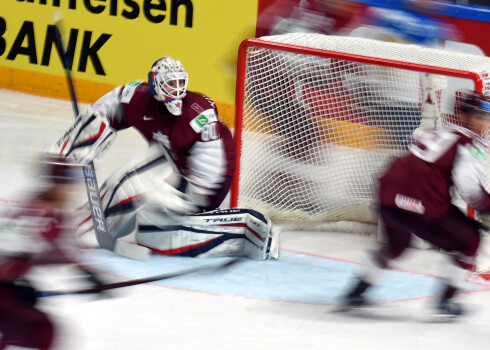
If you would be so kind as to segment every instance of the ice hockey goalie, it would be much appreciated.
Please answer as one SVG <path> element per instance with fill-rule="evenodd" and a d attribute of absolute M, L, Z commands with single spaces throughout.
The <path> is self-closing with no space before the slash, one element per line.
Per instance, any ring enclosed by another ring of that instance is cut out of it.
<path fill-rule="evenodd" d="M 80 114 L 73 125 L 50 150 L 83 164 L 101 156 L 110 146 L 118 131 L 129 128 L 135 128 L 150 145 L 144 157 L 128 162 L 118 171 L 109 177 L 101 187 L 101 197 L 108 230 L 116 237 L 134 237 L 137 243 L 148 247 L 155 253 L 170 255 L 201 256 L 220 255 L 245 255 L 256 259 L 279 258 L 279 231 L 273 228 L 269 219 L 256 211 L 244 209 L 214 211 L 223 201 L 230 187 L 235 167 L 235 150 L 230 130 L 220 121 L 215 103 L 205 95 L 187 90 L 188 76 L 180 61 L 167 56 L 154 63 L 148 75 L 148 82 L 135 81 L 116 88 L 102 97 Z M 76 214 L 78 239 L 83 246 L 97 246 L 88 204 L 81 207 Z"/>

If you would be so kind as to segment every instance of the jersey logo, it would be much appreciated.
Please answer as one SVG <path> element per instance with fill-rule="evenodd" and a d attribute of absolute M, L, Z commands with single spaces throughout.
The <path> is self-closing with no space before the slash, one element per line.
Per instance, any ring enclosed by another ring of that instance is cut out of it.
<path fill-rule="evenodd" d="M 154 120 L 154 117 L 150 117 L 146 115 L 144 115 L 143 120 L 147 121 L 152 120 Z"/>
<path fill-rule="evenodd" d="M 143 84 L 143 80 L 138 80 L 129 83 L 125 85 L 121 94 L 121 103 L 129 103 L 136 90 L 137 86 L 139 86 L 142 82 Z"/>
<path fill-rule="evenodd" d="M 458 141 L 460 137 L 459 135 L 448 130 L 439 129 L 436 130 L 424 132 L 417 138 L 417 143 L 409 146 L 409 151 L 420 159 L 430 163 L 435 163 Z"/>
<path fill-rule="evenodd" d="M 474 158 L 481 161 L 485 160 L 485 153 L 479 148 L 473 145 L 471 145 L 470 148 L 470 152 Z"/>
<path fill-rule="evenodd" d="M 199 104 L 195 103 L 194 102 L 191 106 L 191 108 L 197 112 L 197 113 L 201 113 L 205 111 L 204 110 Z"/>
<path fill-rule="evenodd" d="M 200 114 L 192 120 L 191 119 L 190 125 L 196 133 L 200 133 L 206 124 L 207 124 L 211 122 L 218 121 L 218 118 L 215 113 L 213 109 L 208 109 Z"/>
<path fill-rule="evenodd" d="M 420 214 L 424 214 L 425 210 L 425 208 L 420 200 L 413 198 L 400 194 L 396 194 L 395 199 L 395 204 L 396 204 L 398 208 L 406 210 L 412 212 Z"/>

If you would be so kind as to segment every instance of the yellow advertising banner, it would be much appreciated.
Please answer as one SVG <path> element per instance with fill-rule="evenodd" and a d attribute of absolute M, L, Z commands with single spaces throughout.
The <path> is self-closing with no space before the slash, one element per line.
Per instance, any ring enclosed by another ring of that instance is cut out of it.
<path fill-rule="evenodd" d="M 1 0 L 0 5 L 0 87 L 55 97 L 68 98 L 62 63 L 56 47 L 53 14 L 59 10 L 64 19 L 64 39 L 70 49 L 68 53 L 79 99 L 84 102 L 92 102 L 114 87 L 138 79 L 145 79 L 154 61 L 166 54 L 181 60 L 190 76 L 189 90 L 203 92 L 216 101 L 228 125 L 232 124 L 235 86 L 235 64 L 239 44 L 243 39 L 254 36 L 257 13 L 257 0 L 238 1 L 222 0 Z"/>

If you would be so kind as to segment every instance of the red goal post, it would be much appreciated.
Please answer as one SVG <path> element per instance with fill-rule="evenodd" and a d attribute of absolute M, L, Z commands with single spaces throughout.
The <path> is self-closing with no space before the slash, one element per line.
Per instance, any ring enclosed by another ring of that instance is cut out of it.
<path fill-rule="evenodd" d="M 376 224 L 376 218 L 372 209 L 377 175 L 383 170 L 389 160 L 405 151 L 417 128 L 459 122 L 454 107 L 458 100 L 454 92 L 461 88 L 469 88 L 490 95 L 490 58 L 413 45 L 378 41 L 369 39 L 298 33 L 244 40 L 239 46 L 236 95 L 235 141 L 237 152 L 237 169 L 231 192 L 231 206 L 254 208 L 270 216 L 272 220 L 287 223 L 293 228 L 325 226 L 344 231 L 357 230 L 352 223 Z"/>

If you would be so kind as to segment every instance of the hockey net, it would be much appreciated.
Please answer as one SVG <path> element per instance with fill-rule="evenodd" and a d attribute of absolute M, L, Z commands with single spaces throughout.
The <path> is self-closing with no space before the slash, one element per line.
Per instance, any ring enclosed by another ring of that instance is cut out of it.
<path fill-rule="evenodd" d="M 232 189 L 231 206 L 255 208 L 291 229 L 317 228 L 341 231 L 375 231 L 377 219 L 373 209 L 376 179 L 392 158 L 405 152 L 417 128 L 459 122 L 454 107 L 458 100 L 456 91 L 463 88 L 474 89 L 488 95 L 490 91 L 490 59 L 486 57 L 457 53 L 413 45 L 385 42 L 359 38 L 297 33 L 245 40 L 240 47 L 237 81 L 235 136 L 238 153 L 238 169 Z"/>

